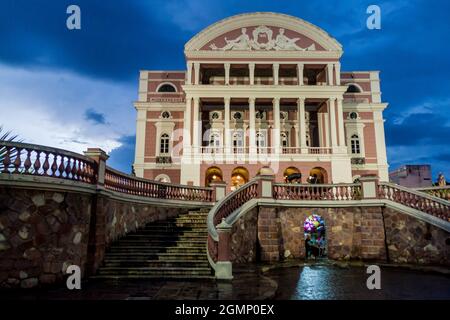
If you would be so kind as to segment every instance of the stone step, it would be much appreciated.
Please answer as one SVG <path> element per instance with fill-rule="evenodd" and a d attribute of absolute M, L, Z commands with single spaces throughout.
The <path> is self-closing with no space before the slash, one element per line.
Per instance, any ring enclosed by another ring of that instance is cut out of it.
<path fill-rule="evenodd" d="M 199 261 L 204 260 L 208 261 L 206 253 L 206 249 L 205 252 L 197 253 L 189 253 L 185 252 L 175 253 L 161 253 L 157 254 L 159 260 L 167 261 L 178 260 L 195 260 Z"/>
<path fill-rule="evenodd" d="M 207 237 L 207 232 L 188 232 L 174 233 L 166 232 L 156 233 L 149 232 L 145 233 L 135 233 L 127 235 L 127 238 L 141 238 L 145 239 L 160 238 L 178 238 L 176 237 L 191 238 L 199 237 L 202 238 Z"/>
<path fill-rule="evenodd" d="M 205 228 L 207 227 L 206 222 L 196 223 L 189 223 L 173 222 L 161 223 L 157 224 L 153 224 L 152 227 L 154 226 L 157 227 L 161 226 L 165 227 L 184 228 Z M 147 227 L 142 228 L 145 230 L 146 228 Z"/>
<path fill-rule="evenodd" d="M 182 279 L 188 278 L 213 279 L 212 270 L 208 262 L 206 245 L 208 235 L 206 222 L 209 211 L 209 207 L 199 211 L 194 211 L 175 217 L 170 218 L 164 221 L 159 221 L 147 224 L 136 231 L 129 234 L 115 242 L 108 248 L 102 265 L 99 269 L 96 278 L 123 279 L 167 278 Z"/>
<path fill-rule="evenodd" d="M 128 246 L 116 247 L 112 247 L 107 250 L 107 253 L 120 253 L 124 252 L 135 253 L 153 253 L 162 252 L 166 251 L 167 253 L 176 252 L 206 252 L 206 244 L 199 246 L 182 247 L 180 246 L 166 247 L 162 246 L 156 247 Z"/>
<path fill-rule="evenodd" d="M 167 232 L 202 232 L 207 231 L 207 227 L 197 227 L 193 228 L 187 227 L 167 226 L 157 226 L 151 225 L 153 226 L 147 226 L 135 232 L 160 232 L 158 231 Z"/>
<path fill-rule="evenodd" d="M 152 253 L 128 253 L 124 252 L 114 253 L 108 253 L 105 259 L 105 261 L 108 259 L 112 260 L 116 259 L 127 260 L 160 260 L 164 261 L 183 260 L 188 260 L 193 261 L 191 260 L 200 261 L 207 260 L 206 250 L 205 252 L 188 252 L 168 253 L 164 252 Z"/>
<path fill-rule="evenodd" d="M 124 279 L 128 280 L 128 279 L 132 280 L 137 279 L 135 280 L 142 279 L 142 280 L 149 279 L 188 279 L 190 280 L 195 279 L 199 279 L 206 280 L 208 279 L 213 280 L 216 278 L 211 275 L 206 275 L 188 274 L 184 275 L 170 274 L 161 275 L 157 274 L 135 275 L 126 275 L 128 274 L 120 275 L 113 274 L 109 275 L 108 274 L 104 275 L 97 275 L 90 277 L 96 279 L 118 279 L 116 280 Z"/>
<path fill-rule="evenodd" d="M 158 275 L 162 276 L 167 275 L 211 275 L 212 273 L 211 268 L 190 268 L 188 267 L 170 268 L 140 267 L 135 268 L 113 267 L 104 267 L 99 269 L 99 275 Z"/>
<path fill-rule="evenodd" d="M 120 259 L 106 258 L 103 265 L 103 268 L 123 267 L 134 268 L 148 267 L 161 268 L 181 268 L 179 267 L 188 268 L 209 268 L 209 263 L 207 259 L 202 261 L 188 260 L 169 260 L 171 261 L 163 260 L 140 260 Z"/>

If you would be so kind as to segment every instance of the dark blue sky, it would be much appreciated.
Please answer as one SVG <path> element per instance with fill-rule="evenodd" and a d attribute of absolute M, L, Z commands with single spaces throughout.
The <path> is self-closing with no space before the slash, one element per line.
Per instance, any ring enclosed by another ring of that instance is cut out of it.
<path fill-rule="evenodd" d="M 294 15 L 321 27 L 340 42 L 343 46 L 342 70 L 380 70 L 382 99 L 390 104 L 384 114 L 390 171 L 402 164 L 430 163 L 435 177 L 440 170 L 450 177 L 450 140 L 450 41 L 450 1 L 345 1 L 341 0 L 275 1 L 221 1 L 207 0 L 181 1 L 57 0 L 0 0 L 0 123 L 28 141 L 80 151 L 89 146 L 100 146 L 111 152 L 110 165 L 129 173 L 134 154 L 135 112 L 131 103 L 137 98 L 138 74 L 140 69 L 185 69 L 183 46 L 195 34 L 217 20 L 239 13 L 257 11 L 272 11 Z M 380 5 L 382 21 L 381 30 L 367 30 L 366 25 L 366 8 L 371 4 Z M 81 7 L 81 30 L 70 31 L 66 27 L 66 9 L 71 3 Z"/>

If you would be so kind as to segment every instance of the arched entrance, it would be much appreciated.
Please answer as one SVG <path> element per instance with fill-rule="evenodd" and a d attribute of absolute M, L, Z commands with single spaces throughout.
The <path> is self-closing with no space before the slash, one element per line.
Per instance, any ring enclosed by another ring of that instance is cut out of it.
<path fill-rule="evenodd" d="M 311 257 L 315 259 L 326 256 L 326 231 L 325 222 L 321 216 L 316 214 L 312 214 L 306 218 L 304 222 L 305 249 L 305 258 L 307 259 Z"/>
<path fill-rule="evenodd" d="M 233 191 L 235 190 L 249 181 L 249 173 L 247 169 L 243 167 L 237 167 L 232 171 L 231 176 L 231 190 Z"/>
<path fill-rule="evenodd" d="M 301 174 L 298 168 L 292 166 L 287 168 L 286 168 L 283 173 L 284 181 L 288 183 L 301 183 Z"/>
<path fill-rule="evenodd" d="M 223 181 L 223 175 L 221 169 L 217 167 L 211 167 L 206 170 L 205 179 L 205 186 L 209 186 L 211 182 Z"/>
<path fill-rule="evenodd" d="M 309 183 L 318 184 L 323 184 L 328 182 L 327 174 L 326 170 L 320 167 L 315 167 L 310 171 L 309 175 L 308 180 Z"/>

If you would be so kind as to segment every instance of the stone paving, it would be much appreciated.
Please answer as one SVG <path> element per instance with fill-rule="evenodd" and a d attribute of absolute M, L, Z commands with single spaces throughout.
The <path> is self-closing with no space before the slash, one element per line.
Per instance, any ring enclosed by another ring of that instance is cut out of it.
<path fill-rule="evenodd" d="M 12 289 L 0 291 L 0 300 L 8 299 L 33 300 L 230 300 L 259 300 L 273 298 L 277 289 L 276 282 L 262 275 L 254 264 L 244 268 L 235 267 L 235 278 L 230 282 L 217 282 L 213 280 L 181 280 L 177 281 L 157 280 L 109 280 L 95 279 L 83 282 L 81 290 L 69 290 L 64 287 L 52 287 L 37 289 Z"/>

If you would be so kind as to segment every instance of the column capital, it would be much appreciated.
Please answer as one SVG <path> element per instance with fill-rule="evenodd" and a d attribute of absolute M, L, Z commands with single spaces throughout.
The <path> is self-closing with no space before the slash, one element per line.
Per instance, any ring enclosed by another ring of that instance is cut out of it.
<path fill-rule="evenodd" d="M 254 62 L 250 62 L 248 63 L 249 67 L 254 68 L 256 64 Z"/>
<path fill-rule="evenodd" d="M 231 63 L 227 62 L 225 62 L 224 65 L 227 69 L 228 68 L 231 66 Z"/>
<path fill-rule="evenodd" d="M 256 98 L 254 97 L 248 97 L 248 100 L 249 104 L 254 104 L 256 100 Z"/>
<path fill-rule="evenodd" d="M 185 101 L 188 102 L 186 101 L 192 100 L 193 96 L 189 94 L 188 93 L 185 97 Z"/>
<path fill-rule="evenodd" d="M 298 97 L 297 99 L 297 103 L 300 104 L 305 102 L 306 98 L 304 97 Z"/>
<path fill-rule="evenodd" d="M 200 66 L 200 62 L 195 62 L 193 63 L 194 67 L 195 68 L 199 68 Z"/>
<path fill-rule="evenodd" d="M 278 63 L 274 63 L 272 64 L 273 68 L 279 68 L 280 64 Z"/>
<path fill-rule="evenodd" d="M 273 104 L 279 104 L 280 103 L 280 99 L 282 98 L 278 97 L 274 97 L 272 100 Z"/>
<path fill-rule="evenodd" d="M 224 98 L 223 96 L 224 103 L 229 105 L 231 100 L 231 97 L 225 96 Z"/>

